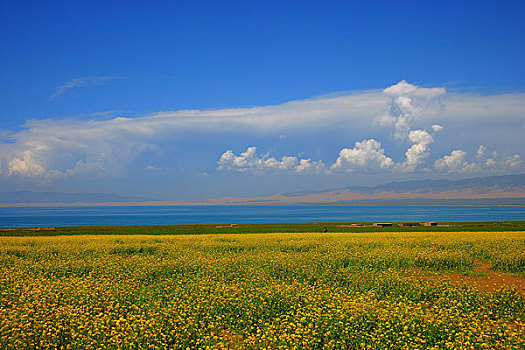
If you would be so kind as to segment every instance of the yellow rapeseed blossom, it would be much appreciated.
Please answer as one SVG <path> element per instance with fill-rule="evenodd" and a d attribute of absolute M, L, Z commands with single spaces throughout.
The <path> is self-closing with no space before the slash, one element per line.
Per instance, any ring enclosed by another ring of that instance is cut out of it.
<path fill-rule="evenodd" d="M 525 276 L 525 232 L 427 233 L 328 233 L 147 236 L 0 237 L 0 349 L 412 349 L 525 349 L 525 304 L 523 294 L 508 286 L 489 291 L 439 278 L 443 276 L 466 276 L 470 278 L 483 278 L 475 268 L 475 261 L 483 261 L 502 273 L 510 273 L 515 278 Z"/>

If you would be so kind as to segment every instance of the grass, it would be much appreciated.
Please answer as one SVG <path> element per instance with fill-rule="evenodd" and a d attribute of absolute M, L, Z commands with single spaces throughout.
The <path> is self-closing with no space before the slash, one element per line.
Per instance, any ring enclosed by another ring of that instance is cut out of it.
<path fill-rule="evenodd" d="M 223 348 L 238 349 L 445 349 L 449 348 L 498 349 L 521 349 L 525 347 L 525 298 L 519 289 L 506 285 L 488 293 L 468 284 L 458 284 L 426 277 L 451 274 L 455 276 L 476 275 L 476 261 L 488 264 L 500 274 L 507 273 L 518 279 L 525 279 L 525 231 L 498 231 L 435 232 L 433 228 L 410 233 L 408 228 L 398 228 L 404 232 L 370 232 L 284 233 L 253 234 L 254 227 L 273 229 L 280 225 L 246 225 L 249 233 L 173 235 L 184 231 L 170 231 L 168 235 L 139 234 L 141 227 L 109 228 L 102 236 L 92 229 L 76 228 L 67 235 L 52 237 L 0 237 L 0 349 L 147 349 L 219 349 Z M 301 227 L 321 227 L 325 225 L 297 224 Z M 283 224 L 289 230 L 299 226 Z"/>
<path fill-rule="evenodd" d="M 423 226 L 411 227 L 400 227 L 396 226 L 380 228 L 374 227 L 337 227 L 341 225 L 349 225 L 353 223 L 347 222 L 294 223 L 239 224 L 236 228 L 229 227 L 229 224 L 168 225 L 128 226 L 58 227 L 52 231 L 33 231 L 26 229 L 19 229 L 12 231 L 0 231 L 0 236 L 49 236 L 94 234 L 99 235 L 132 235 L 136 234 L 159 235 L 184 234 L 220 234 L 243 233 L 278 233 L 321 232 L 325 226 L 329 232 L 396 232 L 468 232 L 483 231 L 487 232 L 510 231 L 525 231 L 525 221 L 489 221 L 485 222 L 440 222 L 438 227 L 427 227 Z M 362 223 L 368 225 L 371 223 Z"/>

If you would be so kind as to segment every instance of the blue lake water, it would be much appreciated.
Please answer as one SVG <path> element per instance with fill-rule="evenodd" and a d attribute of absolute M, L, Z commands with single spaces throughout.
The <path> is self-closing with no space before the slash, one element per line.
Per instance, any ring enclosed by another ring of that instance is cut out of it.
<path fill-rule="evenodd" d="M 44 207 L 0 208 L 0 228 L 42 227 L 85 226 L 142 225 L 192 224 L 247 223 L 296 222 L 348 222 L 357 221 L 370 222 L 383 221 L 406 222 L 435 221 L 478 221 L 501 220 L 525 220 L 525 207 L 469 206 L 462 207 L 454 206 L 110 206 L 99 207 Z"/>

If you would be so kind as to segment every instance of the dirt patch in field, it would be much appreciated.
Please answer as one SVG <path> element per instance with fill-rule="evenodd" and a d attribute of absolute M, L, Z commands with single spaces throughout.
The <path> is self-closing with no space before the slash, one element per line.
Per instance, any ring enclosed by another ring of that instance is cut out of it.
<path fill-rule="evenodd" d="M 489 264 L 476 260 L 474 270 L 482 276 L 479 277 L 469 276 L 453 273 L 441 273 L 437 275 L 428 275 L 428 271 L 420 270 L 414 271 L 413 277 L 421 280 L 436 281 L 445 281 L 453 284 L 473 287 L 481 291 L 492 293 L 498 290 L 505 289 L 515 289 L 523 295 L 525 296 L 525 278 L 520 277 L 492 270 Z"/>
<path fill-rule="evenodd" d="M 212 331 L 212 335 L 217 336 L 218 336 L 223 343 L 223 344 L 227 346 L 227 348 L 232 350 L 241 349 L 242 347 L 243 341 L 243 337 L 240 335 L 232 331 L 225 329 L 221 329 L 223 330 L 216 331 Z"/>

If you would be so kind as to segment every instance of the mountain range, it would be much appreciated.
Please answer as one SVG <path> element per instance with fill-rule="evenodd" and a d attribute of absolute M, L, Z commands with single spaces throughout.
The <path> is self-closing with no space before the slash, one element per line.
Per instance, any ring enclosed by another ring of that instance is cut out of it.
<path fill-rule="evenodd" d="M 3 204 L 28 203 L 93 203 L 116 202 L 147 201 L 151 201 L 151 198 L 139 197 L 131 197 L 101 193 L 69 193 L 47 192 L 19 191 L 5 191 L 0 193 L 0 203 Z"/>
<path fill-rule="evenodd" d="M 470 178 L 459 180 L 426 180 L 395 182 L 370 187 L 362 186 L 357 186 L 315 191 L 309 191 L 280 194 L 265 197 L 237 198 L 226 197 L 218 199 L 206 201 L 206 204 L 263 204 L 270 205 L 287 204 L 294 205 L 301 204 L 305 205 L 310 204 L 379 204 L 404 205 L 413 204 L 436 205 L 525 205 L 525 174 Z"/>
<path fill-rule="evenodd" d="M 16 192 L 0 192 L 0 206 L 52 206 L 56 205 L 73 206 L 102 205 L 251 205 L 319 205 L 327 204 L 370 205 L 518 205 L 525 206 L 525 174 L 470 178 L 459 180 L 425 180 L 394 182 L 373 186 L 353 186 L 333 189 L 276 194 L 269 196 L 236 198 L 228 197 L 213 199 L 182 201 L 160 201 L 152 199 L 139 197 L 130 197 L 99 193 L 65 193 L 20 191 Z"/>

